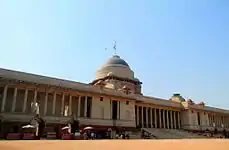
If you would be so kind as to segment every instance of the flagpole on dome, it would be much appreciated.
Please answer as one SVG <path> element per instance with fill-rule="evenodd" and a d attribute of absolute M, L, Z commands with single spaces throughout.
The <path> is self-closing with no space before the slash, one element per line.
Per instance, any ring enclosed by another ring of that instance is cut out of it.
<path fill-rule="evenodd" d="M 117 55 L 116 42 L 115 40 L 114 43 L 113 47 L 114 51 L 114 54 Z"/>

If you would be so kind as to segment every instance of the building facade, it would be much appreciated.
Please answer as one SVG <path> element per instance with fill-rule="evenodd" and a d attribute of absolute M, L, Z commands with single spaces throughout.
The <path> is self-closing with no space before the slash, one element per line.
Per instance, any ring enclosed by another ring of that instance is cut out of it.
<path fill-rule="evenodd" d="M 186 100 L 179 94 L 175 94 L 169 99 L 162 99 L 143 95 L 141 89 L 142 83 L 135 76 L 129 65 L 122 59 L 116 55 L 108 60 L 97 72 L 95 80 L 89 84 L 82 83 L 37 75 L 5 69 L 0 69 L 0 108 L 1 132 L 17 132 L 22 125 L 28 124 L 35 114 L 39 114 L 46 122 L 46 126 L 51 130 L 60 127 L 60 125 L 65 124 L 73 117 L 80 121 L 80 125 L 88 125 L 105 129 L 112 128 L 115 130 L 130 130 L 137 127 L 142 128 L 165 128 L 169 129 L 206 130 L 213 130 L 217 129 L 218 131 L 229 130 L 229 111 L 217 108 L 206 106 L 204 102 L 196 103 L 191 100 Z M 38 107 L 35 111 L 34 106 Z"/>

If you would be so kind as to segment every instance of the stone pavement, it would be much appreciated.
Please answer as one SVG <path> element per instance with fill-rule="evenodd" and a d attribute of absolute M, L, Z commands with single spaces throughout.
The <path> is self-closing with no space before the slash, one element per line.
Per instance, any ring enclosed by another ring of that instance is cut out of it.
<path fill-rule="evenodd" d="M 229 150 L 229 140 L 221 139 L 200 139 L 198 140 L 192 139 L 190 140 L 84 140 L 78 141 L 70 140 L 66 141 L 62 140 L 51 140 L 29 141 L 0 141 L 0 150 L 56 150 L 110 150 L 129 150 L 127 149 L 138 150 L 148 149 L 157 150 L 206 150 L 204 149 L 211 150 Z"/>

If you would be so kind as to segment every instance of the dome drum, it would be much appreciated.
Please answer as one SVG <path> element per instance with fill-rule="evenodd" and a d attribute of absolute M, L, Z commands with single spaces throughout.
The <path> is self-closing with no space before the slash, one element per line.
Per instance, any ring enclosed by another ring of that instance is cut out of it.
<path fill-rule="evenodd" d="M 96 75 L 96 79 L 103 78 L 107 76 L 108 74 L 110 75 L 124 78 L 133 79 L 134 75 L 133 71 L 124 67 L 110 66 L 106 66 L 108 67 L 102 68 L 102 69 L 97 71 Z"/>

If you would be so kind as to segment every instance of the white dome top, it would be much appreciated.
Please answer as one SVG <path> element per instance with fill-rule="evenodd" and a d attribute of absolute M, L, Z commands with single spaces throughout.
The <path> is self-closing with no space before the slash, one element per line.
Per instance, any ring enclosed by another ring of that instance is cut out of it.
<path fill-rule="evenodd" d="M 105 66 L 114 65 L 120 65 L 124 66 L 129 67 L 128 63 L 122 59 L 119 57 L 121 56 L 115 55 L 109 59 L 105 64 Z"/>
<path fill-rule="evenodd" d="M 106 77 L 108 75 L 113 75 L 119 77 L 127 78 L 129 79 L 133 79 L 134 77 L 134 73 L 130 68 L 127 62 L 122 59 L 117 55 L 115 55 L 109 59 L 108 60 L 102 67 L 102 68 L 97 71 L 96 75 L 96 79 L 98 79 Z"/>

